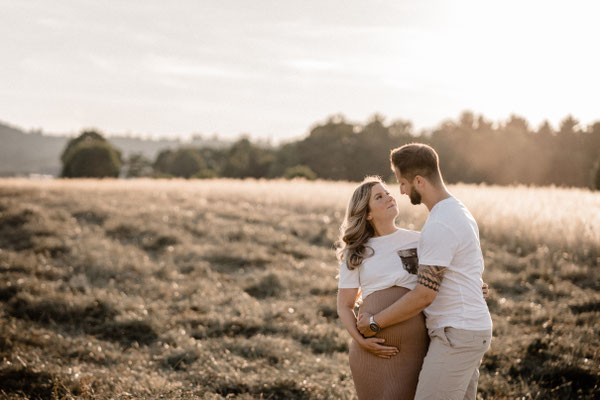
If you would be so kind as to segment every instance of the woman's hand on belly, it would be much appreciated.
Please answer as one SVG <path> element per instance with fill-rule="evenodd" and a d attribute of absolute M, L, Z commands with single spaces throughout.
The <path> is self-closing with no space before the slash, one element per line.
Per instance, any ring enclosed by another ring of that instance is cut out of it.
<path fill-rule="evenodd" d="M 386 346 L 381 344 L 385 342 L 385 339 L 381 338 L 372 337 L 370 338 L 365 338 L 359 341 L 359 345 L 366 350 L 379 357 L 388 359 L 394 356 L 398 353 L 398 349 L 393 346 Z"/>

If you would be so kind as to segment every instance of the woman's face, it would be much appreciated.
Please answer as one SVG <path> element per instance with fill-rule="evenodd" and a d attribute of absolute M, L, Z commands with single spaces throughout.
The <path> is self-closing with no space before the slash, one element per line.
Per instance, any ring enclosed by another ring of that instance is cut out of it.
<path fill-rule="evenodd" d="M 372 187 L 369 202 L 369 212 L 367 217 L 372 223 L 376 223 L 380 222 L 385 223 L 395 219 L 398 214 L 398 208 L 395 200 L 388 190 L 384 185 L 378 183 Z"/>

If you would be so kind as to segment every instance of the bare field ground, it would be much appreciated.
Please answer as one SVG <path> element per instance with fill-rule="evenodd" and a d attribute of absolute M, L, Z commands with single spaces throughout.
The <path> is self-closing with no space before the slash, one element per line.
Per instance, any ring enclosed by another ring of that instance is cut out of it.
<path fill-rule="evenodd" d="M 335 306 L 337 265 L 332 248 L 353 183 L 233 180 L 37 181 L 0 179 L 0 398 L 122 398 L 355 399 L 347 357 L 349 337 L 337 318 Z M 449 189 L 470 208 L 480 226 L 486 269 L 484 278 L 492 288 L 488 302 L 494 321 L 494 341 L 482 364 L 479 396 L 488 399 L 594 399 L 600 394 L 600 193 L 571 189 L 455 185 Z M 411 206 L 406 198 L 400 198 L 399 225 L 419 230 L 426 218 L 426 208 Z"/>

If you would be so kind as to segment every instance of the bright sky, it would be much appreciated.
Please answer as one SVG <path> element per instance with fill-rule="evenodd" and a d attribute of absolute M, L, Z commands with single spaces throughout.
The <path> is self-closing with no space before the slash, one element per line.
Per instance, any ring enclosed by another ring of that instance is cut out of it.
<path fill-rule="evenodd" d="M 97 1 L 87 0 L 0 0 L 0 120 L 28 129 L 42 128 L 45 132 L 74 134 L 86 127 L 96 127 L 108 134 L 128 133 L 145 136 L 181 136 L 198 133 L 236 138 L 240 133 L 277 140 L 305 135 L 312 124 L 340 112 L 353 122 L 364 122 L 377 111 L 391 120 L 400 118 L 411 120 L 417 129 L 430 128 L 469 109 L 494 121 L 506 119 L 512 112 L 527 118 L 534 127 L 547 118 L 554 126 L 569 113 L 585 124 L 600 120 L 600 54 L 598 47 L 600 36 L 600 3 L 594 1 L 460 0 L 365 1 L 347 0 L 253 0 Z"/>

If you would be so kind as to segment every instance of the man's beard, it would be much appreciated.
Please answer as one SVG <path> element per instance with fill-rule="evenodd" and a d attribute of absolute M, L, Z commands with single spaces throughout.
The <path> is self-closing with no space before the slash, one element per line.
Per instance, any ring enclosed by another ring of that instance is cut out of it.
<path fill-rule="evenodd" d="M 417 192 L 415 188 L 413 186 L 410 191 L 409 197 L 411 202 L 413 205 L 417 205 L 421 204 L 422 198 L 421 194 Z"/>

